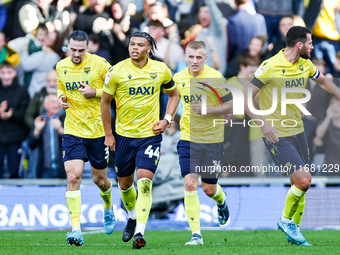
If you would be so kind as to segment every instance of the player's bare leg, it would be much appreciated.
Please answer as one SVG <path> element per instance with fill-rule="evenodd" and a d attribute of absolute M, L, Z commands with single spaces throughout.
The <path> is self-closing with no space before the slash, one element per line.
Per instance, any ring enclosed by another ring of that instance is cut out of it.
<path fill-rule="evenodd" d="M 81 203 L 81 194 L 79 188 L 81 181 L 83 172 L 84 162 L 81 160 L 70 160 L 64 162 L 67 179 L 67 187 L 66 198 L 71 220 L 72 228 L 72 233 L 68 235 L 66 240 L 70 245 L 74 244 L 77 246 L 82 246 L 84 243 L 81 233 L 80 221 Z"/>

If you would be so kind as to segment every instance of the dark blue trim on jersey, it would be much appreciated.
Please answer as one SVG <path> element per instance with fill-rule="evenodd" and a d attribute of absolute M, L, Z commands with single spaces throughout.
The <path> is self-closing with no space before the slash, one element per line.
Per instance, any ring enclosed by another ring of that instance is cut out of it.
<path fill-rule="evenodd" d="M 174 80 L 172 78 L 171 81 L 167 83 L 163 83 L 163 87 L 166 89 L 171 89 L 175 84 Z"/>
<path fill-rule="evenodd" d="M 312 78 L 314 79 L 316 79 L 320 76 L 320 72 L 317 68 L 315 72 L 313 76 L 312 74 Z"/>
<path fill-rule="evenodd" d="M 261 89 L 265 84 L 256 77 L 254 76 L 252 80 L 251 79 L 251 83 L 257 87 L 257 88 Z"/>

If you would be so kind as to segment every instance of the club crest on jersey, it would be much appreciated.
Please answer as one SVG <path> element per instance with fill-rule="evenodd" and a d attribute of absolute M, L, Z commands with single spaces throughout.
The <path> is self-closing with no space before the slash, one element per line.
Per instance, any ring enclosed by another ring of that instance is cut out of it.
<path fill-rule="evenodd" d="M 183 82 L 182 84 L 183 88 L 185 86 L 185 82 Z"/>
<path fill-rule="evenodd" d="M 302 65 L 301 63 L 298 67 L 300 71 L 304 71 L 303 63 Z"/>
<path fill-rule="evenodd" d="M 131 80 L 132 76 L 130 73 L 128 76 L 129 80 Z"/>
<path fill-rule="evenodd" d="M 282 73 L 284 74 L 285 73 L 285 69 L 282 69 Z"/>
<path fill-rule="evenodd" d="M 64 75 L 68 74 L 67 73 L 67 70 L 64 70 Z"/>
<path fill-rule="evenodd" d="M 91 67 L 84 67 L 84 73 L 87 74 L 91 71 Z"/>
<path fill-rule="evenodd" d="M 157 77 L 157 73 L 155 72 L 151 73 L 150 72 L 150 76 L 153 80 L 154 79 Z"/>

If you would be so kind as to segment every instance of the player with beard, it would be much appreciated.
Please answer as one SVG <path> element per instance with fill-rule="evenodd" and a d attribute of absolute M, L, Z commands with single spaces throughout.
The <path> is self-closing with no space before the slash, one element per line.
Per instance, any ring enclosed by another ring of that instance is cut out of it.
<path fill-rule="evenodd" d="M 311 175 L 309 169 L 309 157 L 307 140 L 304 131 L 303 123 L 301 119 L 301 110 L 294 104 L 287 104 L 286 115 L 281 114 L 281 89 L 286 88 L 295 89 L 293 88 L 305 89 L 309 77 L 313 79 L 324 89 L 340 98 L 340 91 L 335 84 L 325 78 L 310 60 L 310 54 L 313 48 L 311 33 L 310 29 L 303 27 L 295 26 L 289 29 L 286 38 L 286 43 L 287 47 L 271 58 L 263 62 L 257 70 L 251 82 L 252 94 L 253 99 L 259 92 L 259 106 L 260 110 L 265 110 L 270 109 L 273 103 L 273 88 L 277 89 L 277 108 L 272 114 L 260 116 L 252 113 L 246 104 L 245 109 L 250 118 L 255 120 L 261 128 L 264 137 L 263 139 L 268 150 L 276 166 L 283 170 L 282 174 L 290 177 L 292 185 L 286 196 L 285 206 L 281 217 L 277 224 L 279 229 L 286 233 L 287 239 L 290 243 L 304 246 L 311 246 L 300 232 L 299 227 L 305 207 L 305 194 L 309 189 L 311 181 Z M 298 100 L 304 97 L 304 93 L 291 92 L 286 94 L 286 98 Z"/>
<path fill-rule="evenodd" d="M 62 110 L 66 110 L 66 116 L 62 144 L 63 160 L 67 177 L 67 186 L 66 199 L 70 214 L 72 227 L 72 232 L 67 238 L 67 243 L 79 246 L 83 245 L 84 243 L 80 228 L 81 198 L 81 194 L 79 188 L 81 181 L 84 168 L 84 162 L 89 161 L 91 165 L 91 169 L 94 183 L 99 187 L 101 196 L 104 202 L 104 225 L 106 234 L 110 234 L 114 231 L 115 225 L 115 218 L 113 210 L 111 197 L 112 183 L 107 176 L 107 170 L 109 154 L 109 148 L 104 145 L 105 134 L 101 116 L 100 104 L 104 81 L 107 73 L 111 67 L 109 63 L 103 58 L 87 52 L 89 39 L 87 35 L 84 31 L 76 30 L 70 36 L 68 42 L 69 57 L 59 61 L 56 68 L 57 72 L 58 89 L 57 93 L 59 106 Z"/>

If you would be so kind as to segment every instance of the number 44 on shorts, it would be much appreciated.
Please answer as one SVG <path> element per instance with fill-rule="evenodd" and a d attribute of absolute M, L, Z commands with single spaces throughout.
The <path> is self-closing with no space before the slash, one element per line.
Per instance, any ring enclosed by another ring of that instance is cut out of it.
<path fill-rule="evenodd" d="M 149 145 L 145 151 L 144 153 L 150 157 L 148 158 L 152 158 L 152 156 L 158 157 L 157 158 L 158 161 L 159 157 L 159 147 L 155 147 L 157 148 L 154 150 L 152 149 L 152 145 Z"/>

